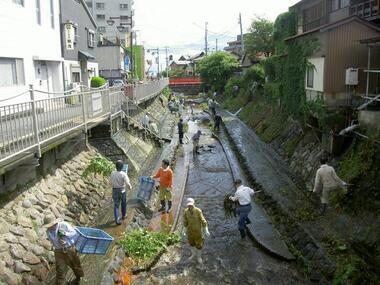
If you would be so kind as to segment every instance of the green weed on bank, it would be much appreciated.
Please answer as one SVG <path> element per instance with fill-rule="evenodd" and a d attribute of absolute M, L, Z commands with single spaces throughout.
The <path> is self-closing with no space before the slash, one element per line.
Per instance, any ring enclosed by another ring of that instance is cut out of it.
<path fill-rule="evenodd" d="M 135 259 L 144 260 L 148 260 L 154 257 L 169 246 L 179 242 L 182 239 L 178 233 L 172 233 L 152 232 L 145 229 L 137 229 L 131 232 L 126 232 L 124 238 L 118 242 L 123 249 L 131 258 Z"/>

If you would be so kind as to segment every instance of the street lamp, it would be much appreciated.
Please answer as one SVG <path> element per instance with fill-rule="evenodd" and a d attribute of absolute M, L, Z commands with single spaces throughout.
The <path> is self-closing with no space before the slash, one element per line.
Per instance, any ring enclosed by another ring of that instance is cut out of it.
<path fill-rule="evenodd" d="M 129 23 L 125 23 L 121 22 L 121 17 L 109 17 L 106 21 L 108 25 L 113 26 L 115 23 L 115 19 L 118 19 L 120 22 L 118 26 L 116 27 L 117 29 L 120 33 L 125 32 L 125 26 L 129 26 L 131 27 L 130 36 L 130 58 L 131 74 L 133 79 L 134 77 L 134 69 L 133 50 L 133 30 L 132 32 L 133 24 L 133 17 L 131 13 L 131 16 L 125 16 L 126 18 L 130 20 L 130 22 Z"/>

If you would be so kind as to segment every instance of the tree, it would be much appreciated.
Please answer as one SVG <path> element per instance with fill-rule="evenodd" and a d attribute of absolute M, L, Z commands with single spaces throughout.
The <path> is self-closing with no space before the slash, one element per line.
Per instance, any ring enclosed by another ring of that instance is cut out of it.
<path fill-rule="evenodd" d="M 238 60 L 232 55 L 228 53 L 223 51 L 219 51 L 205 57 L 199 62 L 197 71 L 198 71 L 202 80 L 206 84 L 211 85 L 212 89 L 219 91 L 223 91 L 225 84 L 231 75 L 238 69 L 239 65 Z"/>
<path fill-rule="evenodd" d="M 249 30 L 249 34 L 245 38 L 245 44 L 246 50 L 250 58 L 254 58 L 258 52 L 261 52 L 268 56 L 272 54 L 274 50 L 274 43 L 273 36 L 274 26 L 272 22 L 264 18 L 256 17 L 252 22 Z"/>

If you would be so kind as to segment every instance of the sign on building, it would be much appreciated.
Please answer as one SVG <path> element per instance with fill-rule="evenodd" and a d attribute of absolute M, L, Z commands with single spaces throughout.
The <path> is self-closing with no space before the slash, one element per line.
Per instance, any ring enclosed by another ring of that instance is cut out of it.
<path fill-rule="evenodd" d="M 74 42 L 75 32 L 74 27 L 72 23 L 66 23 L 65 26 L 65 30 L 66 48 L 68 50 L 73 50 L 74 48 Z"/>

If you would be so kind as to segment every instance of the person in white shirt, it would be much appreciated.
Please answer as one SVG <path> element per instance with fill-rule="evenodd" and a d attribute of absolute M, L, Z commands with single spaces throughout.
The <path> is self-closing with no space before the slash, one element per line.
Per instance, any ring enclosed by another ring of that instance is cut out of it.
<path fill-rule="evenodd" d="M 322 205 L 321 214 L 324 214 L 326 210 L 327 204 L 329 204 L 330 193 L 339 189 L 347 186 L 347 183 L 341 180 L 337 175 L 333 167 L 327 165 L 327 158 L 322 157 L 320 161 L 321 165 L 319 169 L 317 170 L 316 174 L 314 187 L 313 192 L 316 193 L 321 194 L 321 201 Z"/>
<path fill-rule="evenodd" d="M 130 190 L 132 189 L 128 175 L 123 170 L 124 163 L 120 160 L 115 162 L 116 170 L 111 173 L 112 195 L 113 200 L 114 204 L 114 211 L 115 223 L 118 225 L 122 224 L 119 218 L 119 207 L 121 203 L 122 220 L 126 218 L 126 190 Z"/>
<path fill-rule="evenodd" d="M 147 113 L 146 112 L 142 120 L 142 123 L 144 127 L 149 129 L 150 118 L 149 117 Z"/>
<path fill-rule="evenodd" d="M 235 185 L 237 189 L 234 195 L 229 197 L 233 201 L 238 201 L 239 205 L 236 211 L 239 216 L 238 228 L 241 236 L 242 241 L 246 241 L 246 225 L 250 223 L 250 221 L 248 217 L 248 215 L 252 209 L 251 201 L 251 197 L 255 194 L 255 191 L 252 189 L 243 185 L 241 180 L 240 179 L 236 179 L 235 181 Z"/>

